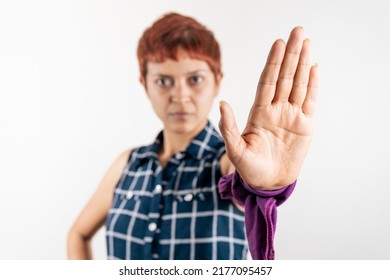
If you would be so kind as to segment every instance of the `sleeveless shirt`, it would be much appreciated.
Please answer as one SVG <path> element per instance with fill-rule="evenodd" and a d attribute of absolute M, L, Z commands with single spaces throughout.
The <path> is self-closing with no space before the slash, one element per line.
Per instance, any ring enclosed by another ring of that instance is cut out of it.
<path fill-rule="evenodd" d="M 205 128 L 194 138 L 186 149 L 173 155 L 163 169 L 157 158 L 163 142 L 163 132 L 159 134 L 153 144 L 133 149 L 113 194 L 113 201 L 106 220 L 106 242 L 108 259 L 136 259 L 140 260 L 155 259 L 246 259 L 248 248 L 246 238 L 243 213 L 235 207 L 231 200 L 222 200 L 218 191 L 218 182 L 221 177 L 220 164 L 221 157 L 225 152 L 225 146 L 222 138 L 209 121 Z"/>

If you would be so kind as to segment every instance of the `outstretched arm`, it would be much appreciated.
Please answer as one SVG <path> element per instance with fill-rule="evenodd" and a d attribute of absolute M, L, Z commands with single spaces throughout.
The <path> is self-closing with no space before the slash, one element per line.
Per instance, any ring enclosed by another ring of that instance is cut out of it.
<path fill-rule="evenodd" d="M 274 190 L 290 184 L 295 181 L 298 176 L 311 142 L 313 130 L 313 117 L 318 91 L 318 83 L 319 77 L 317 64 L 313 65 L 311 59 L 311 48 L 310 41 L 304 38 L 304 32 L 302 27 L 297 27 L 292 30 L 287 44 L 282 40 L 276 40 L 271 49 L 265 66 L 259 81 L 255 99 L 249 114 L 246 126 L 242 134 L 240 135 L 232 109 L 226 102 L 221 102 L 220 107 L 221 112 L 220 129 L 226 144 L 227 153 L 222 159 L 222 170 L 226 172 L 236 169 L 245 182 L 257 189 Z"/>

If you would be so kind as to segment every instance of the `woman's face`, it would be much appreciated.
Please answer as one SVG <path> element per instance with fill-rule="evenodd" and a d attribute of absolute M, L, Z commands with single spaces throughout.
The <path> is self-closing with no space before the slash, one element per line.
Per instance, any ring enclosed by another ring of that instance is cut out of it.
<path fill-rule="evenodd" d="M 165 129 L 175 133 L 187 133 L 194 134 L 199 132 L 206 124 L 208 115 L 214 99 L 218 95 L 219 86 L 222 75 L 215 77 L 208 64 L 204 61 L 190 58 L 185 51 L 179 49 L 176 60 L 167 59 L 161 63 L 147 62 L 147 70 L 146 81 L 140 81 L 144 84 L 148 96 L 157 115 L 162 120 Z"/>

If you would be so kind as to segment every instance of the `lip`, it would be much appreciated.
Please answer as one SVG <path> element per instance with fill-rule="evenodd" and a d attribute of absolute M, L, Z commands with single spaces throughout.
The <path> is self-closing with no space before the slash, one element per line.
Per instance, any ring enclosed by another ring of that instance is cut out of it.
<path fill-rule="evenodd" d="M 169 113 L 169 117 L 170 116 L 176 119 L 186 119 L 192 116 L 193 114 L 194 113 L 184 112 L 171 112 L 173 113 Z"/>

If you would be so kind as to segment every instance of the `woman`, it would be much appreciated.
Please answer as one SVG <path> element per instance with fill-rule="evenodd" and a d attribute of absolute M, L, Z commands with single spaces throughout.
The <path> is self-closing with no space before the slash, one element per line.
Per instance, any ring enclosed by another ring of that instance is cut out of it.
<path fill-rule="evenodd" d="M 208 120 L 208 114 L 219 89 L 222 77 L 219 46 L 212 33 L 194 19 L 172 13 L 161 18 L 145 31 L 139 42 L 138 55 L 141 82 L 156 114 L 161 120 L 164 126 L 154 143 L 123 152 L 108 170 L 95 193 L 73 225 L 68 236 L 68 257 L 72 259 L 91 259 L 90 240 L 99 228 L 105 224 L 108 259 L 242 259 L 246 257 L 247 247 L 243 209 L 245 205 L 245 216 L 251 219 L 256 216 L 238 193 L 222 200 L 218 183 L 221 177 L 235 175 L 243 185 L 237 189 L 250 189 L 252 193 L 281 190 L 295 182 L 308 150 L 312 135 L 312 121 L 317 94 L 318 74 L 317 66 L 310 63 L 310 41 L 304 38 L 302 27 L 293 28 L 286 45 L 281 39 L 274 42 L 260 79 L 254 103 L 249 115 L 246 127 L 240 136 L 231 107 L 225 102 L 220 103 L 221 119 L 219 124 L 223 140 Z"/>

